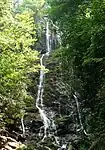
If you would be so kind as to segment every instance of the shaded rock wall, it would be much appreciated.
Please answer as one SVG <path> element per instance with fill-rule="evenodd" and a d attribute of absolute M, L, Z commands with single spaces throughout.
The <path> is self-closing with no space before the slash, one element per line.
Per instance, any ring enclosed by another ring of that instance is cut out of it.
<path fill-rule="evenodd" d="M 38 150 L 38 149 L 42 150 L 47 149 L 47 147 L 51 148 L 51 150 L 56 150 L 61 147 L 64 142 L 67 146 L 66 149 L 69 150 L 71 146 L 73 150 L 80 150 L 81 145 L 87 147 L 85 146 L 89 144 L 87 139 L 82 132 L 79 120 L 77 108 L 76 103 L 73 96 L 69 95 L 65 83 L 63 83 L 62 78 L 62 73 L 59 67 L 59 60 L 53 57 L 53 51 L 52 53 L 47 60 L 47 57 L 44 61 L 44 62 L 46 66 L 49 71 L 45 76 L 44 87 L 44 92 L 43 96 L 44 106 L 46 112 L 49 118 L 50 118 L 50 112 L 54 113 L 54 114 L 53 118 L 56 125 L 56 130 L 55 135 L 59 140 L 59 145 L 56 144 L 54 137 L 46 138 L 45 141 L 41 142 L 42 137 L 43 139 L 43 134 L 39 136 L 40 129 L 43 130 L 43 123 L 40 117 L 38 110 L 32 111 L 34 112 L 29 111 L 25 119 L 25 125 L 27 128 L 27 135 L 26 139 L 27 139 L 26 143 L 28 144 L 32 144 Z M 40 145 L 36 144 L 40 142 Z"/>

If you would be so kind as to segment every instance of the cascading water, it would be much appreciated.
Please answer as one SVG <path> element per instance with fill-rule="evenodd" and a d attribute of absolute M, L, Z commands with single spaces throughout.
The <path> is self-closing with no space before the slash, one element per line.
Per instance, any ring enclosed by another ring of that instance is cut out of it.
<path fill-rule="evenodd" d="M 43 141 L 47 135 L 47 130 L 50 126 L 50 120 L 48 118 L 46 113 L 45 112 L 43 105 L 43 89 L 44 75 L 45 75 L 44 70 L 43 59 L 45 55 L 49 55 L 50 51 L 49 42 L 49 29 L 48 22 L 47 20 L 46 27 L 46 47 L 47 51 L 44 55 L 43 53 L 40 59 L 40 63 L 41 67 L 40 74 L 39 82 L 38 91 L 36 102 L 36 107 L 38 108 L 40 115 L 41 118 L 43 122 L 44 126 L 44 136 Z"/>
<path fill-rule="evenodd" d="M 46 53 L 48 56 L 51 50 L 50 48 L 50 44 L 49 31 L 49 22 L 47 20 L 46 27 L 46 47 L 47 51 Z"/>
<path fill-rule="evenodd" d="M 39 110 L 40 116 L 43 122 L 44 126 L 40 128 L 40 131 L 39 136 L 42 136 L 43 134 L 43 137 L 41 141 L 43 142 L 47 136 L 48 137 L 51 138 L 51 136 L 54 140 L 53 144 L 57 146 L 58 148 L 58 150 L 66 149 L 66 143 L 65 145 L 63 144 L 60 148 L 59 138 L 56 136 L 57 134 L 56 126 L 54 121 L 54 117 L 55 115 L 53 111 L 51 109 L 48 114 L 45 110 L 45 108 L 43 102 L 43 94 L 44 88 L 43 90 L 44 82 L 44 78 L 45 74 L 44 69 L 44 61 L 43 63 L 44 58 L 48 57 L 50 53 L 51 49 L 51 45 L 49 31 L 49 23 L 50 22 L 46 21 L 46 53 L 41 55 L 40 62 L 41 67 L 40 74 L 39 83 L 37 96 L 36 103 L 36 108 Z M 42 129 L 42 128 L 44 128 L 44 134 Z"/>
<path fill-rule="evenodd" d="M 37 95 L 36 102 L 36 106 L 37 110 L 33 109 L 36 111 L 29 112 L 28 117 L 27 115 L 24 122 L 25 124 L 25 128 L 23 123 L 23 117 L 21 120 L 22 124 L 23 134 L 27 137 L 26 144 L 28 144 L 32 143 L 33 147 L 38 150 L 70 150 L 75 148 L 75 145 L 78 145 L 77 141 L 78 142 L 80 138 L 79 133 L 80 135 L 82 130 L 86 137 L 88 135 L 84 129 L 84 125 L 82 121 L 82 115 L 80 109 L 79 101 L 79 97 L 77 92 L 74 93 L 73 98 L 70 99 L 67 88 L 67 86 L 63 83 L 62 78 L 63 74 L 62 76 L 63 71 L 62 70 L 60 75 L 57 74 L 61 72 L 57 72 L 55 75 L 55 69 L 53 73 L 53 66 L 58 67 L 57 65 L 59 65 L 59 61 L 56 62 L 48 57 L 51 51 L 59 45 L 53 47 L 53 43 L 55 46 L 58 42 L 56 42 L 57 38 L 56 39 L 57 35 L 56 28 L 53 29 L 53 24 L 51 28 L 51 26 L 49 26 L 53 23 L 47 19 L 46 20 L 46 32 L 42 32 L 45 34 L 41 37 L 43 38 L 46 34 L 46 52 L 45 54 L 45 49 L 42 49 L 40 60 L 41 69 L 40 70 L 39 82 Z M 45 62 L 51 70 L 49 72 L 47 80 L 45 80 L 45 66 Z M 42 39 L 43 45 L 45 45 L 45 39 Z M 45 84 L 45 95 L 43 96 L 44 92 L 44 82 Z M 43 97 L 46 97 L 47 99 L 46 101 L 43 101 Z M 38 109 L 39 113 L 38 115 L 37 111 Z M 54 43 L 54 38 L 55 40 L 55 45 Z M 25 134 L 25 130 L 26 128 L 26 134 Z M 47 104 L 47 107 L 44 105 Z M 60 40 L 59 35 L 58 38 Z M 49 97 L 52 99 L 48 99 Z M 31 115 L 31 119 L 30 121 L 30 117 Z M 40 119 L 39 117 L 40 114 Z M 73 142 L 73 147 L 72 145 Z"/>
<path fill-rule="evenodd" d="M 80 111 L 78 99 L 76 95 L 78 94 L 76 91 L 74 95 L 73 95 L 76 102 L 77 110 L 80 124 L 82 130 L 86 136 L 90 135 L 85 131 L 82 121 L 82 119 Z"/>
<path fill-rule="evenodd" d="M 49 56 L 49 54 L 51 50 L 50 42 L 49 33 L 49 23 L 47 20 L 46 25 L 46 52 L 44 55 L 43 53 L 40 59 L 40 63 L 41 67 L 40 74 L 39 82 L 38 91 L 36 102 L 36 107 L 38 108 L 40 115 L 41 118 L 43 122 L 44 126 L 44 136 L 42 140 L 42 141 L 48 136 L 52 136 L 50 132 L 50 130 L 54 130 L 55 132 L 56 128 L 55 123 L 54 124 L 53 116 L 54 116 L 52 111 L 50 112 L 49 113 L 50 120 L 47 115 L 47 114 L 44 109 L 43 100 L 43 92 L 44 88 L 43 90 L 44 77 L 45 75 L 43 61 L 44 57 Z M 49 134 L 48 132 L 49 129 Z"/>

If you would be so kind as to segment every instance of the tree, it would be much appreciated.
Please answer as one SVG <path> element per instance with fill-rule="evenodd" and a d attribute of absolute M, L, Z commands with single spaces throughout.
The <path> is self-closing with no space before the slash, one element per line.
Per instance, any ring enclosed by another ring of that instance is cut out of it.
<path fill-rule="evenodd" d="M 11 7 L 12 3 L 2 0 L 1 3 L 0 8 L 1 6 L 0 13 L 1 18 L 0 23 L 0 31 L 1 29 L 0 38 L 0 89 L 0 109 L 1 113 L 0 117 L 2 121 L 3 125 L 5 124 L 3 123 L 12 123 L 18 119 L 19 118 L 21 118 L 24 112 L 26 106 L 32 98 L 30 94 L 30 93 L 27 92 L 27 86 L 30 82 L 29 75 L 32 72 L 36 72 L 39 70 L 38 59 L 39 61 L 38 52 L 33 49 L 31 49 L 32 45 L 36 42 L 35 33 L 36 35 L 35 29 L 36 29 L 32 15 L 32 14 L 26 11 L 21 14 L 14 15 L 12 12 L 12 8 Z"/>
<path fill-rule="evenodd" d="M 62 46 L 63 46 L 60 57 L 62 63 L 61 67 L 63 71 L 64 81 L 64 82 L 69 83 L 68 87 L 72 88 L 72 95 L 75 91 L 81 94 L 81 105 L 83 111 L 86 107 L 87 110 L 89 110 L 84 113 L 82 113 L 84 124 L 88 128 L 89 132 L 93 134 L 97 140 L 97 135 L 101 134 L 105 126 L 104 127 L 105 121 L 105 117 L 103 116 L 105 108 L 104 106 L 105 100 L 104 102 L 105 96 L 104 98 L 105 73 L 105 69 L 104 65 L 105 55 L 104 51 L 105 45 L 104 41 L 105 39 L 105 31 L 104 24 L 105 18 L 104 20 L 105 14 L 105 4 L 103 0 L 102 1 L 98 0 L 88 1 L 75 1 L 75 2 L 71 0 L 65 1 L 52 0 L 52 1 L 48 3 L 51 4 L 51 8 L 49 11 L 49 15 L 54 22 L 59 26 L 60 30 L 62 33 Z M 98 147 L 96 148 L 99 148 L 99 144 Z"/>

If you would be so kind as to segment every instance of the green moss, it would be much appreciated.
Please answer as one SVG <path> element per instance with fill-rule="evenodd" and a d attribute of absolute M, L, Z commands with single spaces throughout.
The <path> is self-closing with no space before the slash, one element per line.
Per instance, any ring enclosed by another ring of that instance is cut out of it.
<path fill-rule="evenodd" d="M 64 117 L 56 118 L 55 122 L 56 120 L 56 123 L 61 123 L 66 122 L 70 120 L 71 120 L 69 116 L 62 116 Z"/>

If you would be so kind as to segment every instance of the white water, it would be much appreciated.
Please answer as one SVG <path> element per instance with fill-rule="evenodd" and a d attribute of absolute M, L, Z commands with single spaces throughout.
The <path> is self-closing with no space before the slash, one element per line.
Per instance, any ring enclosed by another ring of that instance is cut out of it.
<path fill-rule="evenodd" d="M 46 27 L 46 51 L 47 49 L 46 55 L 50 55 L 49 54 L 51 50 L 50 48 L 50 44 L 49 31 L 49 22 L 47 20 Z"/>
<path fill-rule="evenodd" d="M 82 130 L 86 136 L 90 135 L 85 131 L 82 121 L 82 119 L 80 109 L 80 108 L 77 96 L 75 95 L 77 95 L 76 91 L 74 95 L 73 95 L 76 102 L 77 110 L 80 124 Z"/>
<path fill-rule="evenodd" d="M 41 137 L 43 135 L 42 142 L 43 141 L 45 141 L 43 140 L 47 137 L 54 137 L 55 141 L 53 144 L 54 144 L 59 147 L 60 147 L 59 138 L 56 136 L 54 135 L 57 135 L 56 124 L 55 126 L 54 118 L 55 114 L 52 110 L 48 110 L 48 114 L 45 110 L 45 108 L 43 102 L 43 94 L 44 88 L 43 90 L 44 83 L 44 79 L 45 73 L 43 69 L 44 67 L 44 63 L 43 59 L 47 56 L 49 56 L 51 49 L 50 38 L 49 31 L 50 33 L 49 28 L 49 23 L 47 20 L 46 25 L 46 53 L 41 55 L 40 62 L 41 67 L 40 74 L 39 83 L 37 96 L 36 103 L 36 107 L 38 108 L 40 115 L 41 118 L 43 122 L 44 126 L 44 136 L 43 133 L 42 127 L 43 128 L 42 126 L 40 129 L 39 137 L 40 135 Z M 58 150 L 66 149 L 66 144 L 63 144 L 61 148 L 58 148 Z M 48 148 L 50 150 L 50 148 L 49 147 L 45 147 Z"/>
<path fill-rule="evenodd" d="M 24 124 L 23 117 L 22 115 L 21 122 L 23 134 L 23 138 L 25 135 L 25 129 Z"/>
<path fill-rule="evenodd" d="M 51 122 L 49 118 L 48 118 L 43 106 L 43 91 L 44 77 L 45 73 L 43 69 L 44 68 L 43 61 L 44 58 L 47 54 L 48 56 L 50 52 L 49 37 L 49 24 L 47 20 L 46 27 L 46 51 L 47 51 L 44 55 L 43 53 L 40 59 L 40 63 L 41 67 L 40 74 L 39 83 L 37 96 L 36 103 L 36 107 L 38 108 L 40 115 L 41 118 L 43 122 L 44 126 L 44 136 L 42 140 L 44 140 L 47 136 L 47 131 L 50 127 Z"/>
<path fill-rule="evenodd" d="M 43 122 L 44 126 L 44 139 L 47 135 L 47 129 L 48 129 L 50 125 L 50 121 L 47 116 L 43 108 L 43 88 L 44 74 L 45 74 L 43 68 L 43 59 L 45 55 L 46 54 L 43 54 L 40 59 L 40 63 L 41 67 L 40 74 L 39 82 L 38 91 L 36 102 L 36 107 L 38 108 L 40 115 L 41 118 Z"/>

